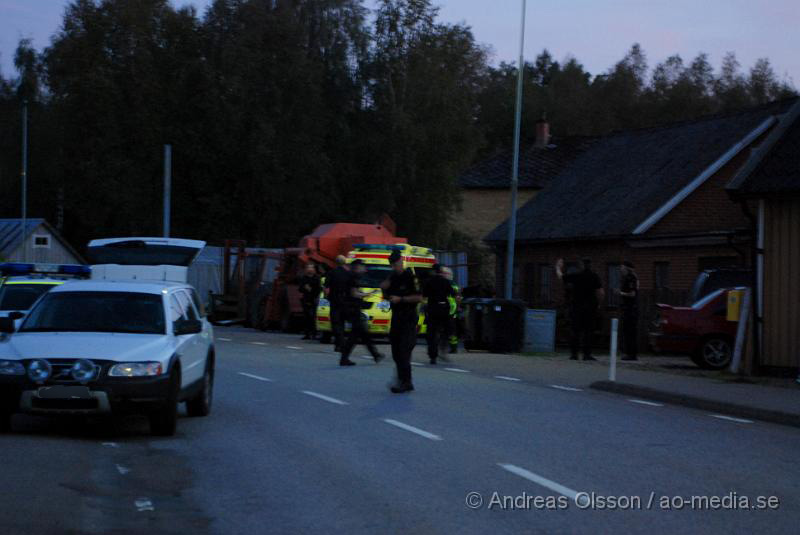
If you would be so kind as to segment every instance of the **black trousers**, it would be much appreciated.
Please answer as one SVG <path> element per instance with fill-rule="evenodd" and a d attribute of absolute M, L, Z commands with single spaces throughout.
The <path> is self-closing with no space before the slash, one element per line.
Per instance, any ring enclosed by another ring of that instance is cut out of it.
<path fill-rule="evenodd" d="M 317 332 L 316 325 L 316 312 L 317 306 L 316 302 L 304 302 L 302 303 L 304 318 L 304 334 L 309 337 L 315 337 Z"/>
<path fill-rule="evenodd" d="M 359 308 L 348 308 L 346 315 L 352 326 L 350 331 L 341 349 L 341 356 L 342 360 L 348 359 L 354 348 L 359 342 L 364 344 L 374 358 L 380 354 L 373 342 L 366 321 L 363 317 Z"/>
<path fill-rule="evenodd" d="M 451 320 L 450 322 L 449 307 L 445 307 L 433 305 L 429 305 L 426 312 L 426 334 L 428 353 L 429 358 L 434 362 L 437 360 L 442 342 L 446 345 L 449 341 Z"/>
<path fill-rule="evenodd" d="M 638 357 L 638 327 L 639 313 L 637 308 L 624 308 L 622 316 L 622 348 L 625 354 L 631 357 Z"/>
<path fill-rule="evenodd" d="M 345 308 L 343 304 L 330 301 L 330 313 L 331 327 L 334 343 L 336 348 L 341 348 L 344 343 Z"/>
<path fill-rule="evenodd" d="M 572 357 L 577 358 L 582 349 L 584 358 L 591 357 L 592 351 L 593 336 L 595 328 L 596 316 L 596 309 L 588 307 L 576 307 L 571 310 L 571 339 L 570 341 Z"/>
<path fill-rule="evenodd" d="M 411 384 L 412 380 L 411 368 L 411 359 L 413 350 L 416 344 L 417 336 L 417 327 L 418 317 L 416 314 L 405 317 L 398 314 L 393 314 L 390 335 L 390 339 L 392 350 L 392 356 L 397 368 L 397 374 L 399 383 L 404 384 Z"/>

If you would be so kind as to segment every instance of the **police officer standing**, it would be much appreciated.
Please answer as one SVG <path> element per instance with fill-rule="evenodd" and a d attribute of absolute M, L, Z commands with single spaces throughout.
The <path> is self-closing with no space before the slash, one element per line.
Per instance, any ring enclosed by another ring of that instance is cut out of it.
<path fill-rule="evenodd" d="M 394 393 L 402 393 L 414 391 L 411 374 L 411 360 L 413 349 L 416 344 L 418 316 L 417 305 L 423 300 L 416 277 L 410 269 L 404 269 L 402 256 L 399 251 L 394 250 L 388 258 L 394 272 L 381 285 L 385 298 L 391 302 L 392 308 L 392 315 L 390 335 L 392 350 L 392 355 L 397 367 L 397 383 L 391 386 L 390 390 Z"/>
<path fill-rule="evenodd" d="M 366 307 L 363 298 L 376 292 L 365 293 L 361 291 L 361 278 L 367 269 L 362 261 L 357 259 L 350 266 L 350 277 L 348 283 L 348 297 L 345 307 L 345 317 L 351 324 L 351 330 L 343 345 L 341 353 L 340 366 L 351 366 L 356 364 L 348 359 L 354 347 L 361 341 L 368 349 L 376 363 L 380 362 L 384 357 L 377 349 L 373 343 L 362 310 Z"/>
<path fill-rule="evenodd" d="M 459 309 L 462 298 L 461 295 L 461 290 L 458 284 L 453 281 L 453 271 L 448 267 L 443 267 L 442 270 L 443 275 L 450 283 L 454 291 L 454 295 L 448 298 L 450 309 L 450 318 L 448 326 L 449 333 L 448 338 L 450 353 L 454 354 L 458 352 L 459 338 L 458 333 L 459 329 L 458 322 Z"/>
<path fill-rule="evenodd" d="M 638 305 L 639 285 L 639 280 L 632 262 L 626 260 L 620 267 L 621 281 L 620 288 L 615 291 L 621 298 L 622 322 L 622 335 L 623 349 L 625 353 L 621 360 L 637 360 L 638 356 L 638 331 L 639 309 Z"/>
<path fill-rule="evenodd" d="M 350 275 L 346 265 L 346 260 L 344 256 L 340 255 L 336 259 L 337 267 L 330 271 L 327 275 L 325 282 L 325 292 L 330 305 L 330 311 L 331 327 L 336 351 L 341 351 L 344 341 L 344 309 L 348 298 L 347 295 Z"/>
<path fill-rule="evenodd" d="M 434 274 L 425 283 L 422 296 L 427 299 L 426 316 L 426 334 L 429 360 L 432 365 L 436 365 L 439 354 L 439 346 L 441 338 L 449 336 L 450 309 L 449 299 L 455 295 L 452 285 L 444 276 L 440 265 L 436 263 L 433 267 Z"/>
<path fill-rule="evenodd" d="M 315 339 L 316 335 L 316 312 L 321 286 L 320 279 L 317 273 L 316 266 L 312 263 L 308 263 L 305 268 L 305 273 L 299 280 L 299 290 L 301 294 L 301 303 L 303 308 L 305 333 L 303 340 Z"/>
<path fill-rule="evenodd" d="M 565 283 L 572 285 L 571 320 L 572 331 L 571 342 L 571 360 L 577 360 L 580 349 L 583 348 L 583 360 L 597 360 L 591 355 L 592 349 L 592 339 L 595 328 L 596 317 L 599 304 L 603 300 L 605 295 L 600 278 L 591 268 L 591 260 L 586 258 L 582 260 L 584 270 L 574 273 L 563 273 L 564 264 L 563 259 L 559 259 L 556 263 L 555 269 L 557 277 Z"/>

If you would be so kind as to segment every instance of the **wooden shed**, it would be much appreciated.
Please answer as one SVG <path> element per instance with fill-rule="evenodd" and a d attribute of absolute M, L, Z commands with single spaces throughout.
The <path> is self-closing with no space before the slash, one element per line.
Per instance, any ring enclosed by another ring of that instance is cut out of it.
<path fill-rule="evenodd" d="M 0 219 L 0 262 L 20 262 L 66 264 L 80 264 L 85 263 L 83 259 L 45 219 L 27 219 L 23 225 L 22 219 Z"/>

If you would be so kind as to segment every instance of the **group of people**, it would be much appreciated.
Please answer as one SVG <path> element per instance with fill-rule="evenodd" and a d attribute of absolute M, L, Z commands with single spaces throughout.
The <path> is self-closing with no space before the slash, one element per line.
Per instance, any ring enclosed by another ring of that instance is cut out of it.
<path fill-rule="evenodd" d="M 592 354 L 593 335 L 596 328 L 598 308 L 606 296 L 600 277 L 591 269 L 591 260 L 584 257 L 582 269 L 571 273 L 564 273 L 564 259 L 557 260 L 555 268 L 556 276 L 570 287 L 571 295 L 569 301 L 570 311 L 571 337 L 570 344 L 572 360 L 577 360 L 582 350 L 583 360 L 595 360 Z M 638 332 L 639 310 L 638 306 L 639 280 L 632 262 L 626 261 L 620 265 L 620 286 L 613 291 L 620 297 L 620 306 L 622 314 L 622 347 L 624 354 L 621 360 L 638 360 Z"/>
<path fill-rule="evenodd" d="M 392 316 L 389 336 L 392 354 L 397 370 L 397 380 L 390 388 L 393 393 L 404 393 L 414 390 L 411 374 L 411 356 L 417 341 L 420 302 L 426 301 L 425 319 L 428 354 L 431 364 L 436 364 L 439 359 L 448 360 L 447 353 L 455 353 L 458 349 L 457 320 L 461 292 L 453 280 L 453 273 L 449 268 L 437 264 L 433 265 L 433 273 L 422 286 L 413 271 L 404 267 L 403 258 L 399 251 L 394 251 L 389 255 L 390 274 L 380 285 L 379 289 L 364 291 L 362 281 L 368 267 L 358 258 L 348 265 L 344 256 L 336 257 L 337 266 L 327 273 L 323 284 L 313 264 L 308 264 L 298 282 L 304 314 L 304 339 L 313 339 L 316 334 L 316 310 L 319 296 L 323 291 L 329 303 L 332 335 L 336 350 L 340 355 L 339 366 L 355 366 L 350 356 L 358 343 L 365 344 L 376 364 L 385 358 L 377 348 L 369 332 L 367 320 L 362 311 L 372 306 L 365 299 L 379 292 L 391 305 Z M 345 333 L 345 323 L 350 325 L 349 333 Z"/>

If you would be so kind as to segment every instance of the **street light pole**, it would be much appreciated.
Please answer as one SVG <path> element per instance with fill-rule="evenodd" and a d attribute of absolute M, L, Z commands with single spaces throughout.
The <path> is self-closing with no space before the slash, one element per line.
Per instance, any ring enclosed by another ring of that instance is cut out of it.
<path fill-rule="evenodd" d="M 22 104 L 22 158 L 21 181 L 22 197 L 21 201 L 22 237 L 22 261 L 27 263 L 27 228 L 27 179 L 28 157 L 28 103 L 26 98 Z"/>
<path fill-rule="evenodd" d="M 164 147 L 164 163 L 163 200 L 163 233 L 164 237 L 170 237 L 171 211 L 171 187 L 172 149 L 171 145 L 167 144 Z"/>
<path fill-rule="evenodd" d="M 517 218 L 517 200 L 519 165 L 520 139 L 523 83 L 524 63 L 524 44 L 526 9 L 526 0 L 522 0 L 522 10 L 520 44 L 520 50 L 518 68 L 515 120 L 513 158 L 511 182 L 511 212 L 509 220 L 506 267 L 505 280 L 505 299 L 513 299 L 513 291 L 514 262 Z"/>

